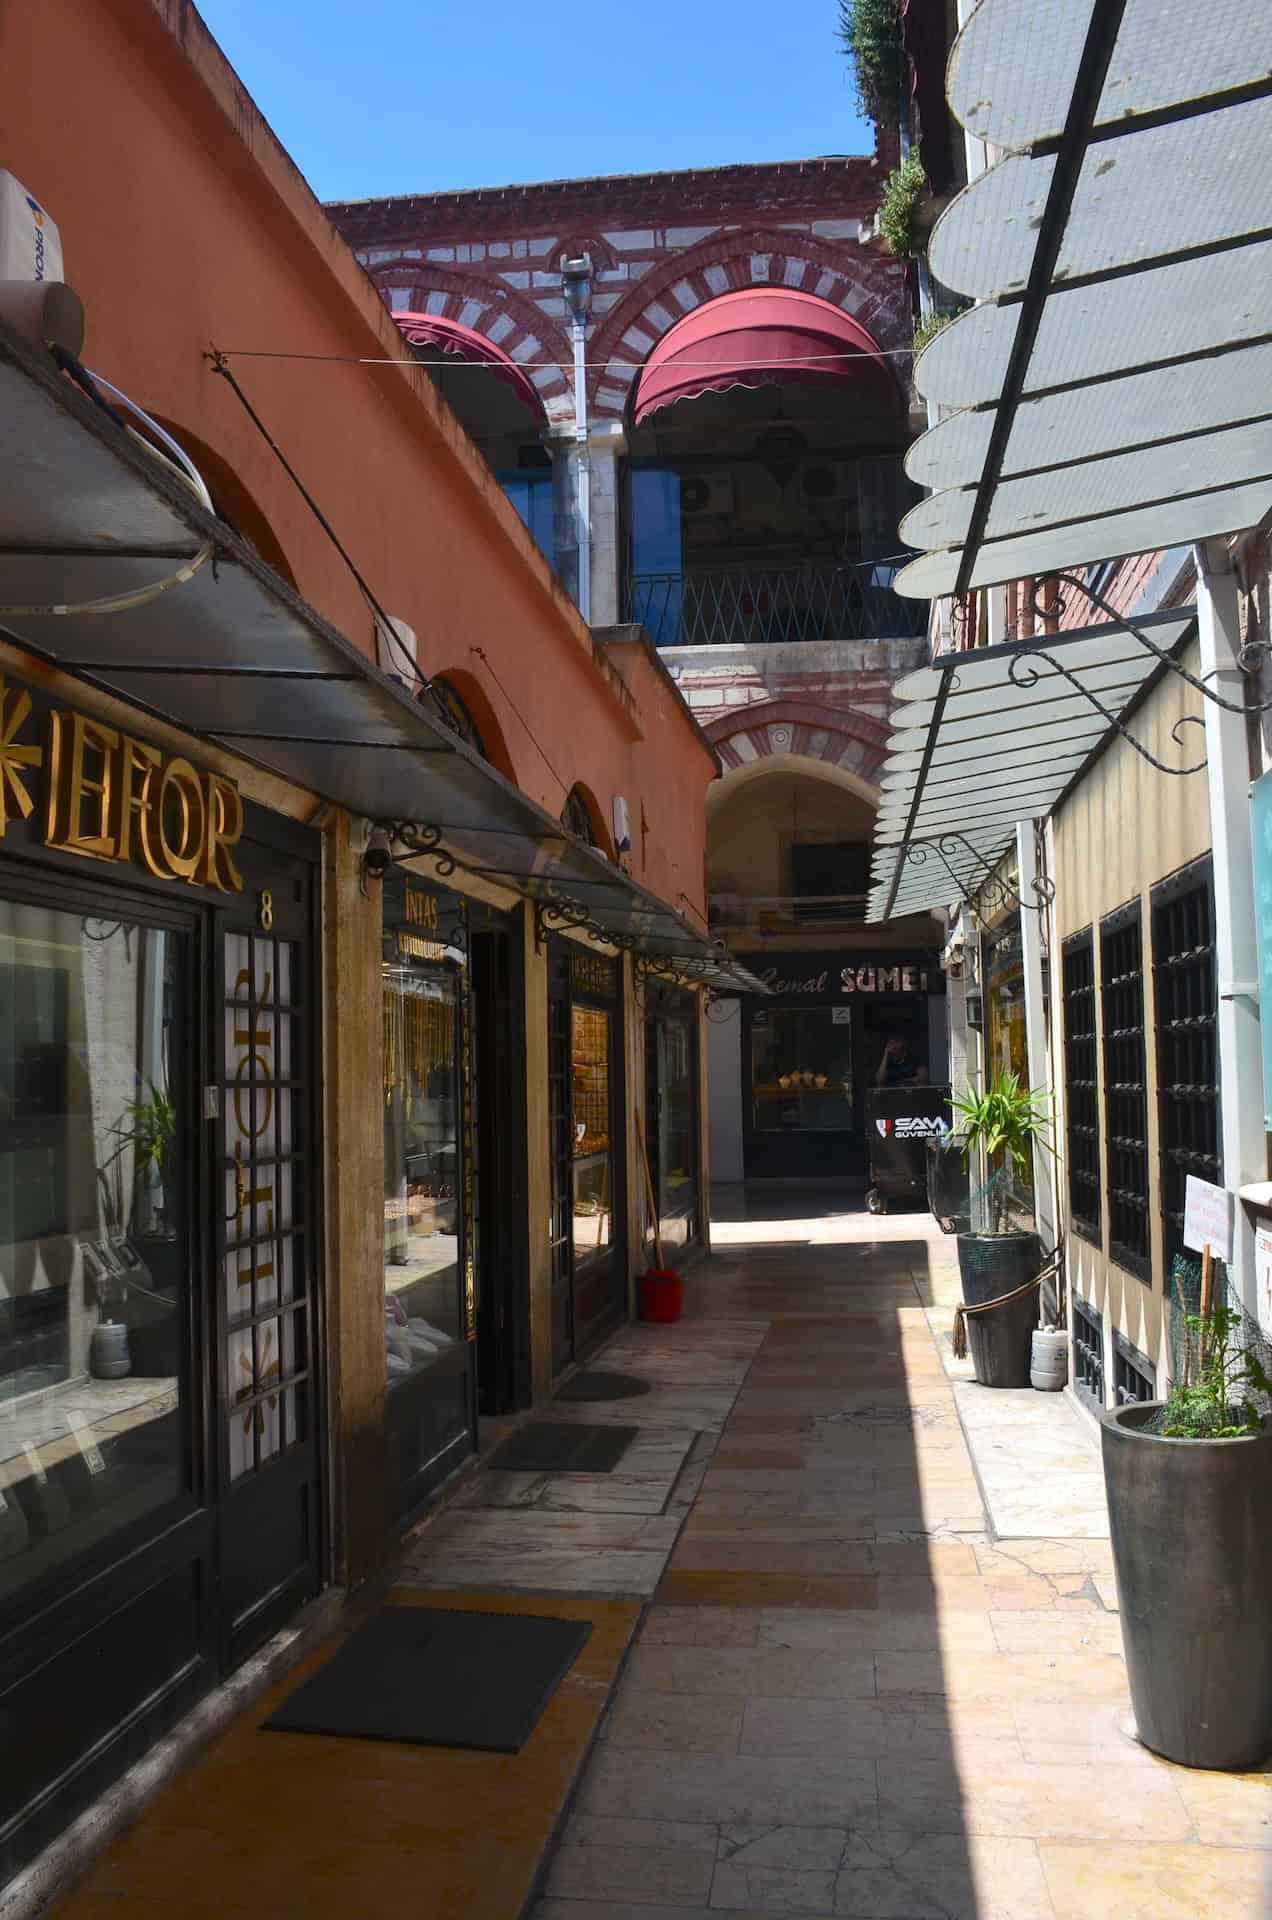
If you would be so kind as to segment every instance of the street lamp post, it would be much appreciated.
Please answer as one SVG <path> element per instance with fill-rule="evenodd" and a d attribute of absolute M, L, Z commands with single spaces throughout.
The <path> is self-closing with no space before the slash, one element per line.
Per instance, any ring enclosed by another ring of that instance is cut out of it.
<path fill-rule="evenodd" d="M 561 256 L 562 293 L 570 315 L 573 347 L 576 461 L 577 545 L 578 560 L 577 583 L 577 604 L 584 621 L 590 623 L 591 614 L 590 549 L 590 480 L 585 361 L 586 335 L 592 295 L 592 262 L 587 253 L 577 257 Z"/>

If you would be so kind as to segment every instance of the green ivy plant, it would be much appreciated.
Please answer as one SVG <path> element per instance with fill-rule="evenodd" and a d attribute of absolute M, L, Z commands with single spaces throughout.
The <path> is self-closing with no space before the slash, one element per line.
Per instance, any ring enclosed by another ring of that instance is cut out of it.
<path fill-rule="evenodd" d="M 916 360 L 923 350 L 957 315 L 955 311 L 947 311 L 934 309 L 916 322 L 914 330 L 913 349 Z"/>
<path fill-rule="evenodd" d="M 976 1148 L 982 1148 L 989 1163 L 1004 1155 L 1009 1170 L 1028 1175 L 1034 1141 L 1045 1143 L 1045 1135 L 1051 1123 L 1045 1096 L 1020 1085 L 1019 1075 L 1003 1070 L 993 1078 L 987 1089 L 971 1091 L 953 1099 L 951 1105 L 962 1121 L 959 1130 L 964 1157 L 969 1161 Z M 1011 1199 L 1008 1181 L 996 1178 L 989 1182 L 992 1222 L 990 1232 L 997 1234 L 1008 1233 Z"/>
<path fill-rule="evenodd" d="M 900 259 L 911 259 L 921 250 L 920 212 L 928 190 L 927 181 L 917 150 L 913 148 L 886 178 L 878 218 L 879 231 L 891 252 Z"/>
<path fill-rule="evenodd" d="M 1190 1347 L 1198 1358 L 1193 1376 L 1173 1386 L 1154 1430 L 1165 1437 L 1189 1439 L 1226 1439 L 1254 1435 L 1262 1431 L 1262 1417 L 1247 1395 L 1253 1393 L 1272 1398 L 1272 1381 L 1257 1354 L 1240 1343 L 1243 1315 L 1225 1305 L 1214 1305 L 1208 1312 L 1185 1315 Z"/>
<path fill-rule="evenodd" d="M 853 65 L 859 113 L 877 124 L 892 126 L 897 122 L 903 73 L 903 63 L 896 0 L 839 0 L 839 37 Z"/>

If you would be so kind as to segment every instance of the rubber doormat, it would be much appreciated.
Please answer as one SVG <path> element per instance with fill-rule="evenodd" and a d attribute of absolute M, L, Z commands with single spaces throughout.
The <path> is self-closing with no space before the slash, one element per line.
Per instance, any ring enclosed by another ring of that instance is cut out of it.
<path fill-rule="evenodd" d="M 514 1753 L 520 1751 L 591 1634 L 591 1623 L 540 1616 L 437 1609 L 425 1606 L 385 1606 L 357 1629 L 333 1657 L 296 1691 L 263 1726 L 268 1730 Z"/>
<path fill-rule="evenodd" d="M 595 1402 L 628 1399 L 642 1396 L 652 1391 L 652 1383 L 623 1373 L 584 1369 L 574 1375 L 556 1394 L 556 1399 L 567 1402 Z"/>
<path fill-rule="evenodd" d="M 640 1430 L 635 1426 L 570 1423 L 531 1422 L 509 1437 L 485 1462 L 489 1470 L 509 1472 L 607 1473 L 612 1472 Z"/>

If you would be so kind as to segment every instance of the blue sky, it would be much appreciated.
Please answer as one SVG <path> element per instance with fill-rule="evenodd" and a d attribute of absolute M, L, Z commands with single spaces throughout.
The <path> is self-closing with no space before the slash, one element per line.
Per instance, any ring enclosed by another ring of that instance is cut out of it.
<path fill-rule="evenodd" d="M 256 102 L 321 199 L 351 198 L 571 177 L 871 151 L 873 133 L 857 119 L 851 74 L 836 37 L 837 0 L 644 0 L 630 7 L 603 0 L 567 7 L 557 0 L 535 7 L 497 0 L 465 6 L 422 0 L 201 0 L 202 16 Z M 574 74 L 585 76 L 578 104 L 569 99 Z"/>

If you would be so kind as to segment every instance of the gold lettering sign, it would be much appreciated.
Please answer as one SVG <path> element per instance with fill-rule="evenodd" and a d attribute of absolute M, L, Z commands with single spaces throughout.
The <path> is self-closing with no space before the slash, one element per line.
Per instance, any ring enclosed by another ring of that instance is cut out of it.
<path fill-rule="evenodd" d="M 408 923 L 424 927 L 435 932 L 439 927 L 437 897 L 409 886 L 405 887 L 405 916 Z"/>
<path fill-rule="evenodd" d="M 396 936 L 396 944 L 399 954 L 406 957 L 432 961 L 444 961 L 446 957 L 446 948 L 438 942 L 429 940 L 405 930 L 398 930 Z"/>
<path fill-rule="evenodd" d="M 230 851 L 243 835 L 243 802 L 234 781 L 216 773 L 200 772 L 180 755 L 167 759 L 160 750 L 80 712 L 54 709 L 48 716 L 44 747 L 29 739 L 33 703 L 28 692 L 8 687 L 0 674 L 0 841 L 10 819 L 29 819 L 36 805 L 32 789 L 39 769 L 44 775 L 44 845 L 57 850 L 107 862 L 137 862 L 157 879 L 181 881 L 229 893 L 244 889 Z"/>

